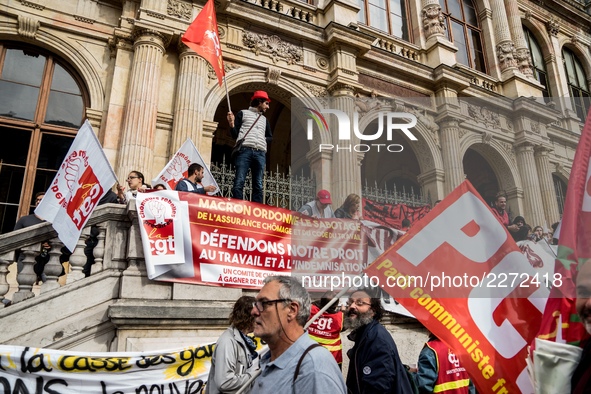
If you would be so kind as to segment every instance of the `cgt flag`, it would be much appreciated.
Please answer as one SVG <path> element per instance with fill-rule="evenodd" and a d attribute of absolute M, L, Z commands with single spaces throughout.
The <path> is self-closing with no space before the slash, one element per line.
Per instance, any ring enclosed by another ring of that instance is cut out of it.
<path fill-rule="evenodd" d="M 563 278 L 564 285 L 559 287 L 553 287 L 544 315 L 538 338 L 577 345 L 587 336 L 585 328 L 578 317 L 575 306 L 576 296 L 576 278 L 579 264 L 583 264 L 591 259 L 591 109 L 587 117 L 576 152 L 569 181 L 561 224 L 555 272 L 555 276 Z"/>
<path fill-rule="evenodd" d="M 115 182 L 116 177 L 88 120 L 86 120 L 80 129 L 43 200 L 35 210 L 36 215 L 52 223 L 60 239 L 69 250 L 73 251 L 83 228 L 99 201 Z"/>
<path fill-rule="evenodd" d="M 191 140 L 187 139 L 160 173 L 157 177 L 152 180 L 152 185 L 163 184 L 168 190 L 174 190 L 179 181 L 188 176 L 188 168 L 193 163 L 200 164 L 204 169 L 204 176 L 201 182 L 205 185 L 214 185 L 216 190 L 207 194 L 213 195 L 220 191 L 219 187 L 208 167 L 205 163 L 199 152 Z"/>
<path fill-rule="evenodd" d="M 221 87 L 222 84 L 222 77 L 225 75 L 223 63 L 221 47 L 219 39 L 218 28 L 213 0 L 208 0 L 204 7 L 188 28 L 182 37 L 182 42 L 184 43 L 211 64 L 218 78 L 218 82 Z"/>

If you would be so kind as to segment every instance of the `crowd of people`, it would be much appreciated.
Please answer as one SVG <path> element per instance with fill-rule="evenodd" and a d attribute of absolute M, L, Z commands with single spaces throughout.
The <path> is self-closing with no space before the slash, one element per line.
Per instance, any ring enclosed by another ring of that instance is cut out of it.
<path fill-rule="evenodd" d="M 306 393 L 394 393 L 404 394 L 448 392 L 459 393 L 475 393 L 474 387 L 459 360 L 447 346 L 431 335 L 420 354 L 417 369 L 402 364 L 395 341 L 380 321 L 384 315 L 379 292 L 377 288 L 362 288 L 351 291 L 345 306 L 329 305 L 336 293 L 327 293 L 318 301 L 312 304 L 308 293 L 296 278 L 289 276 L 270 276 L 265 279 L 263 287 L 255 297 L 242 297 L 236 302 L 230 315 L 230 326 L 219 338 L 215 347 L 205 392 L 209 394 L 220 393 L 273 393 L 281 392 Z M 340 337 L 342 331 L 346 331 L 354 346 L 346 353 L 350 363 L 345 377 L 341 371 L 342 347 Z M 329 307 L 305 330 L 306 320 L 314 318 L 325 305 Z M 269 349 L 260 348 L 258 354 L 253 338 L 262 340 Z"/>

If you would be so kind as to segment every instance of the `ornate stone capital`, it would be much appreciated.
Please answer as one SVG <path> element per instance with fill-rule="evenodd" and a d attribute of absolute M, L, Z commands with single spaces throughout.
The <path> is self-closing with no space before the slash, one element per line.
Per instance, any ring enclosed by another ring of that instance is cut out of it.
<path fill-rule="evenodd" d="M 307 83 L 303 83 L 304 86 L 316 97 L 327 97 L 328 93 L 327 89 L 323 86 L 314 85 Z"/>
<path fill-rule="evenodd" d="M 166 36 L 157 30 L 139 28 L 141 29 L 135 29 L 132 33 L 132 38 L 134 42 L 134 47 L 143 44 L 158 46 L 163 52 L 170 43 L 171 37 Z"/>
<path fill-rule="evenodd" d="M 337 82 L 328 87 L 328 91 L 331 96 L 354 96 L 356 88 L 352 85 L 340 82 Z"/>
<path fill-rule="evenodd" d="M 497 53 L 497 57 L 502 71 L 508 68 L 517 67 L 517 62 L 515 59 L 515 47 L 513 41 L 505 41 L 498 44 L 496 48 Z"/>
<path fill-rule="evenodd" d="M 427 39 L 433 35 L 443 35 L 445 31 L 445 22 L 444 17 L 442 13 L 441 7 L 437 4 L 428 4 L 422 11 L 422 17 L 423 29 L 425 33 L 425 36 Z"/>
<path fill-rule="evenodd" d="M 516 50 L 515 55 L 517 62 L 518 67 L 520 72 L 525 75 L 529 77 L 529 76 L 533 76 L 533 64 L 532 64 L 530 52 L 528 48 L 521 48 Z"/>

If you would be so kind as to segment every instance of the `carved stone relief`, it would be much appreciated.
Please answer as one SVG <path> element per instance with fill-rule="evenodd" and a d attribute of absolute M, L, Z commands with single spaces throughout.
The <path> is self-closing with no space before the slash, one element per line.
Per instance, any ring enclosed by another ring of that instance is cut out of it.
<path fill-rule="evenodd" d="M 318 67 L 322 70 L 327 70 L 328 68 L 328 59 L 324 57 L 318 56 L 316 60 L 316 63 Z"/>
<path fill-rule="evenodd" d="M 314 85 L 306 83 L 302 84 L 316 97 L 326 97 L 328 96 L 328 92 L 326 88 L 322 86 Z"/>
<path fill-rule="evenodd" d="M 533 76 L 533 65 L 532 63 L 529 49 L 525 48 L 521 48 L 516 51 L 515 55 L 518 67 L 520 72 L 527 76 Z"/>
<path fill-rule="evenodd" d="M 559 24 L 556 20 L 550 19 L 546 24 L 546 28 L 550 36 L 552 36 L 556 37 L 560 31 Z"/>
<path fill-rule="evenodd" d="M 485 107 L 479 107 L 475 105 L 468 104 L 468 112 L 470 116 L 477 122 L 483 123 L 485 126 L 500 129 L 500 118 L 498 114 L 491 111 Z"/>
<path fill-rule="evenodd" d="M 382 107 L 382 102 L 377 98 L 377 94 L 375 90 L 372 90 L 370 97 L 361 96 L 359 93 L 354 94 L 356 98 L 355 101 L 355 107 L 357 111 L 361 114 L 365 114 L 373 109 L 376 109 Z"/>
<path fill-rule="evenodd" d="M 267 82 L 271 84 L 278 85 L 279 79 L 281 75 L 281 70 L 276 68 L 271 67 L 267 68 L 267 69 L 265 74 Z"/>
<path fill-rule="evenodd" d="M 187 20 L 190 20 L 192 13 L 192 5 L 176 0 L 168 0 L 167 9 L 167 15 L 172 16 Z"/>
<path fill-rule="evenodd" d="M 231 71 L 240 68 L 240 66 L 236 64 L 228 62 L 224 62 L 224 71 L 226 75 Z M 207 74 L 208 80 L 218 80 L 217 74 L 215 72 L 212 66 L 211 66 L 208 61 L 207 65 L 208 67 L 208 72 Z"/>
<path fill-rule="evenodd" d="M 301 62 L 303 55 L 303 49 L 292 44 L 285 42 L 275 35 L 271 36 L 267 36 L 263 34 L 257 34 L 249 32 L 246 32 L 243 37 L 243 45 L 248 48 L 252 49 L 257 56 L 263 53 L 269 56 L 275 64 L 281 59 L 287 62 L 288 65 L 292 65 Z"/>

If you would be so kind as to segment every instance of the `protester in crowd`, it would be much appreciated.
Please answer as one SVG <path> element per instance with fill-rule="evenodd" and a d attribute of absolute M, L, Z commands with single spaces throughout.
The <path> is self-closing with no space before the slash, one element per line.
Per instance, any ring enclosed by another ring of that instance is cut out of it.
<path fill-rule="evenodd" d="M 542 226 L 535 226 L 533 229 L 531 239 L 536 242 L 538 242 L 542 240 L 544 231 Z"/>
<path fill-rule="evenodd" d="M 591 261 L 583 262 L 582 259 L 579 265 L 579 270 L 576 282 L 576 308 L 579 316 L 588 334 L 591 334 Z M 581 358 L 577 367 L 571 379 L 571 393 L 576 394 L 591 394 L 591 339 L 587 339 L 583 346 L 583 350 Z"/>
<path fill-rule="evenodd" d="M 357 219 L 361 219 L 360 207 L 361 205 L 361 197 L 355 193 L 348 195 L 341 207 L 339 207 L 334 213 L 335 218 Z"/>
<path fill-rule="evenodd" d="M 265 278 L 263 287 L 258 294 L 251 313 L 255 316 L 254 335 L 268 344 L 269 350 L 261 359 L 261 374 L 255 381 L 251 394 L 266 393 L 278 394 L 283 392 L 304 393 L 346 393 L 346 388 L 342 375 L 334 359 L 328 351 L 310 338 L 303 329 L 310 315 L 310 299 L 308 293 L 294 276 L 270 276 Z"/>
<path fill-rule="evenodd" d="M 556 222 L 551 225 L 552 230 L 551 233 L 551 245 L 558 245 L 558 241 L 559 233 L 557 236 L 556 234 L 559 224 L 560 226 L 560 222 Z M 556 235 L 556 237 L 554 236 Z"/>
<path fill-rule="evenodd" d="M 329 308 L 308 327 L 308 333 L 310 337 L 330 351 L 338 365 L 342 370 L 342 344 L 340 334 L 343 329 L 343 313 L 340 309 L 338 302 L 334 302 Z M 334 290 L 325 293 L 319 301 L 312 303 L 311 308 L 310 319 L 314 316 L 330 302 L 337 294 Z"/>
<path fill-rule="evenodd" d="M 388 331 L 379 323 L 384 313 L 378 293 L 379 289 L 368 288 L 355 291 L 351 296 L 348 303 L 348 308 L 345 319 L 345 328 L 352 331 L 347 337 L 356 344 L 346 353 L 350 359 L 346 381 L 348 392 L 352 394 L 363 393 L 392 393 L 403 394 L 412 393 L 411 385 L 407 375 L 407 372 L 400 359 L 396 345 Z"/>
<path fill-rule="evenodd" d="M 118 198 L 120 203 L 126 203 L 130 200 L 136 198 L 138 192 L 145 192 L 150 186 L 145 183 L 145 177 L 141 172 L 137 171 L 131 171 L 128 176 L 126 180 L 128 185 L 128 189 L 126 192 L 124 187 L 118 184 L 117 190 Z"/>
<path fill-rule="evenodd" d="M 258 354 L 256 350 L 256 343 L 247 335 L 253 332 L 254 322 L 254 317 L 251 312 L 255 298 L 251 296 L 242 296 L 237 300 L 229 317 L 230 326 L 219 338 L 216 344 L 212 358 L 205 394 L 232 393 L 238 392 L 243 385 L 251 379 L 259 365 Z"/>
<path fill-rule="evenodd" d="M 405 232 L 409 230 L 411 226 L 411 222 L 408 218 L 404 218 L 401 223 L 401 230 L 405 231 Z"/>
<path fill-rule="evenodd" d="M 495 199 L 494 208 L 492 209 L 493 213 L 497 218 L 509 231 L 511 233 L 517 232 L 519 228 L 516 224 L 511 224 L 508 213 L 506 210 L 507 203 L 506 200 L 506 196 L 504 192 L 501 191 L 496 194 Z"/>
<path fill-rule="evenodd" d="M 40 282 L 45 282 L 44 267 L 49 261 L 49 253 L 51 247 L 48 241 L 44 241 L 41 245 L 41 253 L 35 257 L 34 271 L 37 276 L 36 285 Z M 22 217 L 16 222 L 14 229 L 15 231 L 21 229 L 45 222 L 42 218 L 33 213 Z M 21 250 L 17 250 L 15 258 L 17 262 L 17 273 L 23 272 L 24 264 L 23 262 L 25 257 Z M 39 192 L 35 194 L 35 207 L 37 207 L 41 202 L 45 195 L 45 192 Z"/>
<path fill-rule="evenodd" d="M 175 188 L 176 191 L 191 192 L 201 194 L 205 194 L 208 192 L 214 192 L 217 188 L 213 185 L 209 185 L 205 186 L 201 183 L 204 176 L 204 169 L 201 165 L 196 163 L 192 163 L 188 169 L 188 176 L 178 182 Z"/>
<path fill-rule="evenodd" d="M 157 184 L 152 188 L 155 190 L 167 190 L 165 186 L 162 184 Z"/>
<path fill-rule="evenodd" d="M 416 378 L 419 394 L 437 393 L 470 394 L 475 394 L 476 390 L 470 379 L 468 374 L 458 358 L 451 349 L 438 338 L 431 333 L 427 342 L 420 353 L 417 367 Z"/>
<path fill-rule="evenodd" d="M 531 232 L 531 226 L 527 225 L 525 219 L 521 216 L 517 216 L 513 221 L 512 225 L 517 226 L 517 231 L 511 232 L 510 230 L 510 234 L 516 243 L 517 242 L 527 240 Z"/>
<path fill-rule="evenodd" d="M 233 112 L 228 112 L 227 119 L 231 128 L 231 133 L 233 138 L 237 139 L 237 143 L 241 140 L 243 140 L 241 148 L 237 153 L 234 160 L 236 171 L 232 192 L 232 197 L 238 199 L 243 199 L 243 191 L 246 178 L 249 168 L 252 173 L 252 184 L 253 188 L 252 201 L 262 203 L 263 201 L 263 177 L 266 164 L 266 153 L 272 140 L 272 131 L 269 123 L 264 114 L 267 110 L 271 101 L 265 91 L 257 91 L 252 95 L 250 106 L 247 110 L 241 110 L 234 116 Z"/>
<path fill-rule="evenodd" d="M 315 200 L 309 202 L 303 205 L 298 211 L 303 214 L 315 218 L 334 218 L 335 214 L 332 210 L 330 204 L 332 204 L 331 194 L 326 190 L 320 190 L 317 194 Z"/>

